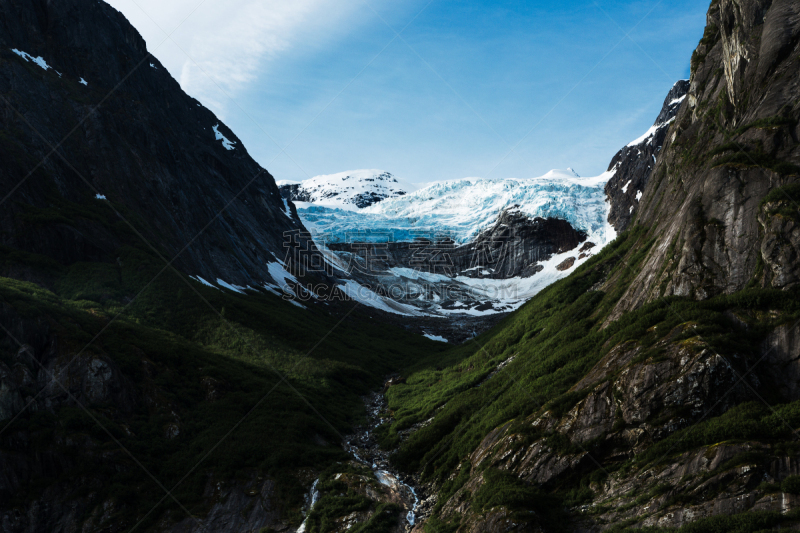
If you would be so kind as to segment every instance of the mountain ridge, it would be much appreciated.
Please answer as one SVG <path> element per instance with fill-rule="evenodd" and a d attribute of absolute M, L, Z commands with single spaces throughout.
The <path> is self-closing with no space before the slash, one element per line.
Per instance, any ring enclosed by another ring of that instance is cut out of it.
<path fill-rule="evenodd" d="M 299 182 L 295 182 L 284 180 L 279 181 L 278 185 L 284 198 L 296 202 L 312 203 L 347 209 L 359 209 L 367 207 L 388 198 L 403 196 L 415 188 L 408 184 L 402 184 L 389 172 L 371 169 L 361 170 L 347 171 L 329 175 L 321 175 Z"/>
<path fill-rule="evenodd" d="M 181 270 L 213 280 L 220 278 L 231 284 L 256 286 L 273 281 L 265 265 L 286 255 L 286 234 L 304 229 L 291 208 L 288 215 L 272 176 L 251 158 L 240 140 L 214 114 L 184 92 L 158 60 L 148 53 L 144 40 L 119 12 L 98 2 L 47 3 L 6 0 L 0 6 L 3 31 L 0 40 L 2 71 L 0 90 L 4 95 L 4 124 L 14 135 L 4 138 L 8 162 L 0 174 L 0 182 L 8 192 L 0 222 L 1 243 L 68 263 L 87 258 L 115 261 L 112 250 L 122 242 L 111 231 L 90 220 L 93 211 L 102 210 L 98 194 L 142 242 L 158 242 L 162 253 Z M 43 215 L 59 201 L 86 212 L 78 228 Z M 51 68 L 47 70 L 11 50 L 42 58 Z M 35 224 L 23 224 L 25 209 L 39 214 Z"/>

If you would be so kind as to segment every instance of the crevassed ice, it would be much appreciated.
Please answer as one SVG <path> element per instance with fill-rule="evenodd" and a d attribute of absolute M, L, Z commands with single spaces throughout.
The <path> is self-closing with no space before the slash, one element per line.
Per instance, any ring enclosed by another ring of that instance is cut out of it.
<path fill-rule="evenodd" d="M 363 209 L 351 210 L 295 202 L 304 225 L 315 235 L 315 239 L 324 242 L 372 241 L 376 242 L 411 241 L 420 237 L 430 237 L 433 231 L 440 236 L 447 236 L 459 243 L 468 242 L 483 230 L 494 224 L 503 209 L 514 208 L 532 217 L 551 217 L 563 219 L 591 236 L 599 232 L 604 232 L 606 212 L 604 185 L 614 173 L 613 169 L 596 178 L 555 178 L 493 180 L 474 178 L 434 183 L 404 196 L 389 198 Z"/>

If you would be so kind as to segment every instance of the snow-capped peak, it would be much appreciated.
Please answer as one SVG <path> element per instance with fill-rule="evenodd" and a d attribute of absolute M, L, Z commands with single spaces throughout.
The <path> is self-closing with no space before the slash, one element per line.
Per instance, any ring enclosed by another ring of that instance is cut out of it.
<path fill-rule="evenodd" d="M 685 100 L 689 85 L 687 80 L 678 80 L 673 86 L 664 102 L 662 109 L 655 122 L 643 135 L 627 144 L 627 147 L 634 147 L 646 143 L 650 143 L 659 131 L 668 127 L 675 119 L 681 104 Z"/>
<path fill-rule="evenodd" d="M 542 176 L 534 179 L 543 180 L 553 180 L 568 179 L 572 179 L 580 177 L 573 169 L 568 167 L 566 170 L 562 169 L 552 169 Z"/>
<path fill-rule="evenodd" d="M 372 169 L 364 169 L 317 176 L 300 182 L 285 180 L 276 182 L 282 191 L 282 195 L 296 202 L 307 202 L 323 206 L 354 210 L 369 206 L 388 198 L 393 198 L 402 196 L 416 189 L 413 185 L 401 182 L 390 173 L 382 170 Z"/>

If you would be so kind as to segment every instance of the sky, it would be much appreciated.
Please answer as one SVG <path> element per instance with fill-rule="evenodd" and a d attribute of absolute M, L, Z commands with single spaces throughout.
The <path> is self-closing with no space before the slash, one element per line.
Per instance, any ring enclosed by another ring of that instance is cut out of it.
<path fill-rule="evenodd" d="M 583 177 L 602 174 L 617 150 L 646 131 L 654 121 L 673 82 L 689 77 L 689 59 L 703 32 L 708 2 L 683 0 L 563 0 L 559 1 L 349 0 L 107 0 L 127 17 L 145 38 L 148 47 L 186 91 L 212 110 L 242 141 L 248 152 L 278 180 L 303 180 L 313 176 L 363 168 L 383 169 L 415 184 L 465 177 L 528 178 L 543 175 L 550 169 L 571 167 Z"/>

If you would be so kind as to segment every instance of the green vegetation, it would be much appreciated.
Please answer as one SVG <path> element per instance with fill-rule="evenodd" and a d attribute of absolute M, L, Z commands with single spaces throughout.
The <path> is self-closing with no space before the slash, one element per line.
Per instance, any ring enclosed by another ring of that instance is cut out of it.
<path fill-rule="evenodd" d="M 705 60 L 707 55 L 716 42 L 720 39 L 721 33 L 716 25 L 710 24 L 705 27 L 703 36 L 700 41 L 698 48 L 701 46 L 705 47 L 704 52 L 694 51 L 691 57 L 690 66 L 692 75 Z"/>
<path fill-rule="evenodd" d="M 800 166 L 784 161 L 779 160 L 767 153 L 757 150 L 751 150 L 744 146 L 736 148 L 734 142 L 720 147 L 719 149 L 730 150 L 738 150 L 736 152 L 712 161 L 714 166 L 722 166 L 726 165 L 744 168 L 755 167 L 767 168 L 783 176 L 792 175 L 800 175 Z"/>
<path fill-rule="evenodd" d="M 88 413 L 70 401 L 51 412 L 26 410 L 17 419 L 0 421 L 4 445 L 27 456 L 54 454 L 75 458 L 62 470 L 39 475 L 13 496 L 12 505 L 24 505 L 58 480 L 78 480 L 77 496 L 89 494 L 92 479 L 100 479 L 124 510 L 115 520 L 132 527 L 166 495 L 154 478 L 194 515 L 204 516 L 208 499 L 202 496 L 209 482 L 237 480 L 246 486 L 256 476 L 275 479 L 275 500 L 284 514 L 297 520 L 308 480 L 296 477 L 304 469 L 317 470 L 348 457 L 340 445 L 341 436 L 364 418 L 361 395 L 380 386 L 385 375 L 406 367 L 421 355 L 433 356 L 443 350 L 442 344 L 388 325 L 376 323 L 358 309 L 343 320 L 313 308 L 299 309 L 270 294 L 253 291 L 243 295 L 202 285 L 170 269 L 118 219 L 106 201 L 87 206 L 60 203 L 51 209 L 22 208 L 24 227 L 65 223 L 102 225 L 124 242 L 107 260 L 63 265 L 49 258 L 0 246 L 0 266 L 5 272 L 26 271 L 50 287 L 0 277 L 0 303 L 6 320 L 41 329 L 42 339 L 57 338 L 58 354 L 65 363 L 81 353 L 70 369 L 100 357 L 120 370 L 127 400 L 88 405 Z M 136 528 L 143 530 L 166 515 L 181 521 L 187 514 L 169 497 Z M 20 347 L 4 334 L 0 339 L 0 361 L 13 367 Z M 371 531 L 396 510 L 383 509 L 364 531 Z M 34 376 L 41 370 L 34 361 L 26 362 L 28 369 Z M 28 442 L 23 449 L 14 448 L 12 442 Z M 171 439 L 168 430 L 173 425 L 179 433 Z"/>
<path fill-rule="evenodd" d="M 757 119 L 736 129 L 733 133 L 734 136 L 738 136 L 752 128 L 767 129 L 779 128 L 783 126 L 793 126 L 797 123 L 796 119 L 790 117 L 779 115 L 759 119 Z"/>
<path fill-rule="evenodd" d="M 678 528 L 669 528 L 647 527 L 642 528 L 620 527 L 613 527 L 607 530 L 612 533 L 751 533 L 762 533 L 781 525 L 789 526 L 796 525 L 798 518 L 796 513 L 792 512 L 785 514 L 774 512 L 746 512 L 729 516 L 721 515 L 701 519 Z"/>
<path fill-rule="evenodd" d="M 528 485 L 513 474 L 498 469 L 487 469 L 484 473 L 484 482 L 474 495 L 472 502 L 473 509 L 481 514 L 498 507 L 504 507 L 512 512 L 514 517 L 518 519 L 530 519 L 532 514 L 536 515 L 537 520 L 548 527 L 548 531 L 554 531 L 561 530 L 565 517 L 560 500 L 538 488 Z"/>
<path fill-rule="evenodd" d="M 758 319 L 762 314 L 754 314 L 749 329 L 735 328 L 724 312 L 729 309 L 781 310 L 780 321 L 787 321 L 800 315 L 800 305 L 795 292 L 751 290 L 702 302 L 676 298 L 660 299 L 622 317 L 603 328 L 607 316 L 623 292 L 618 289 L 609 293 L 587 290 L 605 278 L 614 278 L 624 282 L 643 258 L 650 241 L 642 227 L 624 235 L 568 278 L 552 285 L 495 328 L 442 357 L 449 361 L 459 356 L 460 361 L 440 370 L 429 367 L 409 375 L 405 383 L 390 388 L 387 394 L 396 422 L 382 428 L 383 445 L 392 446 L 397 442 L 396 432 L 436 415 L 431 423 L 413 433 L 394 456 L 396 465 L 409 471 L 421 469 L 425 478 L 443 482 L 492 430 L 515 420 L 522 420 L 546 409 L 563 414 L 589 393 L 584 387 L 572 389 L 592 367 L 613 348 L 627 342 L 634 342 L 642 347 L 638 361 L 660 357 L 659 341 L 668 335 L 672 343 L 686 341 L 701 348 L 707 344 L 718 352 L 755 353 L 763 336 L 776 321 Z M 494 377 L 485 379 L 500 363 L 512 357 L 513 361 Z M 527 433 L 533 439 L 542 437 L 521 424 L 511 430 Z"/>
<path fill-rule="evenodd" d="M 449 367 L 421 362 L 403 383 L 390 388 L 387 395 L 396 422 L 381 428 L 384 446 L 393 447 L 398 444 L 397 432 L 437 415 L 403 442 L 391 458 L 400 469 L 421 471 L 424 479 L 440 483 L 439 508 L 465 484 L 471 475 L 470 456 L 486 437 L 506 432 L 517 435 L 514 449 L 525 447 L 540 439 L 563 455 L 593 450 L 599 441 L 575 445 L 559 433 L 546 433 L 531 426 L 532 419 L 548 409 L 555 417 L 565 414 L 590 393 L 593 383 L 578 384 L 591 368 L 616 347 L 640 348 L 632 363 L 662 360 L 665 346 L 678 344 L 696 352 L 708 348 L 718 353 L 737 354 L 736 364 L 742 374 L 755 361 L 764 335 L 778 324 L 800 319 L 800 291 L 750 289 L 700 302 L 676 297 L 662 298 L 609 322 L 608 318 L 653 242 L 645 227 L 638 226 L 623 235 L 569 277 L 548 287 L 514 314 L 473 341 L 439 356 Z M 782 416 L 792 424 L 800 424 L 800 403 L 784 404 L 769 385 L 758 392 L 776 406 L 776 415 L 761 404 L 744 404 L 723 415 L 676 433 L 635 457 L 629 464 L 605 464 L 605 470 L 641 468 L 650 462 L 701 446 L 734 439 L 765 439 L 772 442 L 789 439 L 791 428 L 779 422 Z M 472 497 L 479 510 L 498 505 L 513 509 L 523 500 L 537 500 L 534 489 L 495 472 L 485 462 L 477 467 L 491 483 Z M 553 507 L 569 508 L 591 499 L 592 492 L 588 487 L 602 471 L 596 469 L 581 476 L 561 475 L 547 494 Z M 669 487 L 659 486 L 639 498 L 645 501 L 668 491 Z M 748 327 L 737 326 L 730 314 L 731 309 Z M 499 363 L 514 358 L 495 375 L 490 376 Z M 591 290 L 601 286 L 612 287 L 611 291 Z"/>
<path fill-rule="evenodd" d="M 728 165 L 742 168 L 755 167 L 767 168 L 783 176 L 800 175 L 800 166 L 787 161 L 779 160 L 769 153 L 765 152 L 761 143 L 757 142 L 754 148 L 749 141 L 735 140 L 750 129 L 772 129 L 784 126 L 793 126 L 797 123 L 796 119 L 783 115 L 777 115 L 755 120 L 739 127 L 732 131 L 727 131 L 722 124 L 723 121 L 730 121 L 733 108 L 727 98 L 727 90 L 723 89 L 718 96 L 717 103 L 705 113 L 706 118 L 711 121 L 713 126 L 721 131 L 727 141 L 708 151 L 703 155 L 712 166 L 719 166 Z M 728 154 L 718 158 L 714 156 Z"/>
<path fill-rule="evenodd" d="M 665 439 L 658 442 L 634 459 L 634 463 L 639 465 L 648 464 L 653 461 L 663 461 L 672 456 L 706 445 L 714 444 L 725 441 L 742 441 L 753 440 L 766 441 L 791 439 L 794 434 L 794 427 L 800 426 L 800 400 L 789 404 L 777 405 L 772 409 L 759 402 L 746 402 L 731 409 L 722 415 L 699 423 L 674 433 Z"/>
<path fill-rule="evenodd" d="M 800 221 L 800 205 L 797 203 L 800 198 L 800 183 L 795 182 L 785 186 L 772 189 L 760 202 L 760 208 L 765 210 L 766 214 L 771 216 L 778 215 L 795 221 L 796 222 Z"/>
<path fill-rule="evenodd" d="M 784 479 L 781 483 L 781 491 L 792 494 L 800 494 L 800 476 L 796 475 L 791 475 Z"/>
<path fill-rule="evenodd" d="M 360 533 L 375 533 L 389 531 L 397 524 L 402 509 L 399 505 L 388 503 L 378 503 L 366 496 L 364 488 L 369 485 L 375 490 L 380 490 L 378 481 L 368 468 L 339 463 L 327 468 L 320 476 L 317 487 L 321 496 L 308 515 L 305 529 L 310 533 L 325 533 L 339 529 L 344 518 L 354 513 L 368 514 L 370 518 L 353 526 L 349 531 Z"/>

